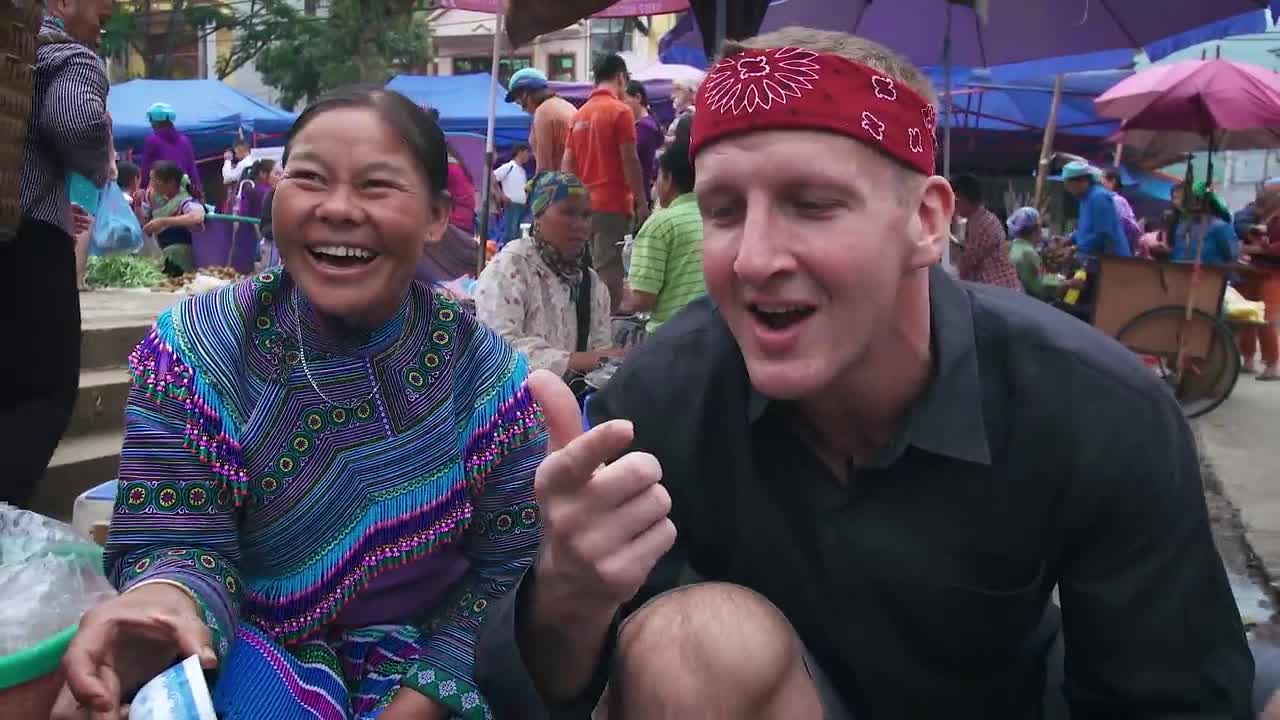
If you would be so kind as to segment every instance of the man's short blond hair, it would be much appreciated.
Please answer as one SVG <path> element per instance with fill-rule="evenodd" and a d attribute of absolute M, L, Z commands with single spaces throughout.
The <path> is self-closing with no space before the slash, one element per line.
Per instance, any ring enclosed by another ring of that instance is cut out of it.
<path fill-rule="evenodd" d="M 749 49 L 768 49 L 786 47 L 796 47 L 819 53 L 833 55 L 866 65 L 912 88 L 929 102 L 936 105 L 937 97 L 929 78 L 910 62 L 885 46 L 869 40 L 845 33 L 793 26 L 740 41 L 726 41 L 722 47 L 721 57 L 730 57 Z"/>

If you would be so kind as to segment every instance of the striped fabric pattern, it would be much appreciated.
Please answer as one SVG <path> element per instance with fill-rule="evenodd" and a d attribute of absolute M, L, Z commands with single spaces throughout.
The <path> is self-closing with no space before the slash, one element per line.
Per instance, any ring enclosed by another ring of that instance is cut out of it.
<path fill-rule="evenodd" d="M 651 333 L 682 309 L 690 302 L 706 293 L 703 271 L 703 222 L 694 194 L 688 193 L 678 197 L 667 207 L 657 212 L 644 224 L 634 241 L 627 281 L 633 290 L 657 296 L 657 303 L 646 330 Z"/>
<path fill-rule="evenodd" d="M 100 185 L 106 181 L 111 147 L 111 128 L 106 116 L 109 83 L 101 60 L 86 46 L 71 43 L 39 44 L 36 54 L 32 115 L 24 148 L 20 201 L 24 216 L 59 226 L 71 231 L 69 201 L 66 189 L 66 172 L 78 172 Z M 52 19 L 46 18 L 41 31 L 62 32 Z"/>
<path fill-rule="evenodd" d="M 483 703 L 464 709 L 463 695 L 473 690 L 474 647 L 487 604 L 504 594 L 531 563 L 541 535 L 532 479 L 547 444 L 541 417 L 527 390 L 525 360 L 450 300 L 416 283 L 396 318 L 349 347 L 339 347 L 319 332 L 303 299 L 295 316 L 293 282 L 278 268 L 236 285 L 184 301 L 163 315 L 130 360 L 135 382 L 129 399 L 118 495 L 105 559 L 109 576 L 122 589 L 147 579 L 164 578 L 185 584 L 199 596 L 219 638 L 253 633 L 284 654 L 333 640 L 335 628 L 370 612 L 382 617 L 389 596 L 399 622 L 410 628 L 400 683 L 435 694 L 461 717 L 484 717 Z M 325 396 L 347 407 L 330 404 L 313 388 L 302 367 L 296 329 L 301 323 L 308 367 Z M 357 687 L 369 678 L 346 673 L 343 687 Z M 352 709 L 358 698 L 343 696 L 326 699 Z M 421 681 L 427 676 L 452 678 L 450 687 Z M 421 588 L 441 586 L 433 597 Z"/>

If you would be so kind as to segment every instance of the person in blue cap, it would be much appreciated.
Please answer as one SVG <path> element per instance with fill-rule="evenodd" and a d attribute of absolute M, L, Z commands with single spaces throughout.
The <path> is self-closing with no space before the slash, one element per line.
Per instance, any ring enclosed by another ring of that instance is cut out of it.
<path fill-rule="evenodd" d="M 509 82 L 506 102 L 517 104 L 533 117 L 529 140 L 534 156 L 537 173 L 560 170 L 572 120 L 576 110 L 575 106 L 552 90 L 545 75 L 535 68 L 524 68 L 513 74 Z"/>
<path fill-rule="evenodd" d="M 188 177 L 192 188 L 197 196 L 202 195 L 202 186 L 195 159 L 193 147 L 189 138 L 175 128 L 176 112 L 172 106 L 163 102 L 157 102 L 148 109 L 146 115 L 152 126 L 154 132 L 145 139 L 140 168 L 143 181 L 148 183 L 153 164 L 162 160 L 171 162 Z"/>
<path fill-rule="evenodd" d="M 1088 265 L 1095 257 L 1106 254 L 1128 257 L 1132 255 L 1129 242 L 1110 192 L 1098 180 L 1094 169 L 1085 161 L 1073 161 L 1063 167 L 1062 176 L 1066 190 L 1080 201 L 1078 227 L 1072 235 L 1072 239 L 1077 248 L 1077 256 Z"/>

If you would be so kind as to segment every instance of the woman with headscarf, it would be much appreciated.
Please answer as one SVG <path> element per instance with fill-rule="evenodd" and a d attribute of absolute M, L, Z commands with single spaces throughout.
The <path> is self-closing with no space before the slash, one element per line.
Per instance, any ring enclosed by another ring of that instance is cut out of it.
<path fill-rule="evenodd" d="M 1172 260 L 1182 262 L 1199 262 L 1211 265 L 1232 263 L 1239 257 L 1240 249 L 1229 212 L 1225 210 L 1225 204 L 1202 182 L 1197 182 L 1184 197 L 1183 217 L 1171 239 Z"/>
<path fill-rule="evenodd" d="M 147 112 L 147 117 L 153 127 L 153 133 L 145 139 L 140 168 L 144 182 L 149 182 L 152 166 L 157 162 L 163 160 L 173 163 L 185 175 L 189 178 L 191 186 L 199 196 L 203 196 L 202 186 L 197 167 L 192 143 L 189 138 L 175 128 L 176 112 L 168 103 L 159 102 L 152 105 Z"/>
<path fill-rule="evenodd" d="M 592 211 L 588 191 L 574 174 L 562 172 L 543 172 L 530 183 L 529 202 L 534 221 L 531 237 L 509 242 L 481 274 L 474 293 L 478 318 L 526 356 L 532 369 L 546 369 L 566 377 L 593 371 L 607 359 L 621 356 L 623 351 L 613 347 L 611 336 L 610 299 L 608 288 L 584 260 L 590 233 Z"/>
<path fill-rule="evenodd" d="M 1026 293 L 1043 301 L 1050 302 L 1058 300 L 1073 281 L 1068 281 L 1063 276 L 1047 271 L 1038 250 L 1042 233 L 1040 216 L 1036 208 L 1022 207 L 1010 215 L 1006 223 L 1010 241 L 1010 258 Z"/>

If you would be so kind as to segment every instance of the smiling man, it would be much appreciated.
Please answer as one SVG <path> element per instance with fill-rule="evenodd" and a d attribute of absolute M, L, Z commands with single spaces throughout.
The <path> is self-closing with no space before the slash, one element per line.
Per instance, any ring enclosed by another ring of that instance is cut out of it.
<path fill-rule="evenodd" d="M 1193 437 L 1174 399 L 1127 350 L 1083 324 L 1025 296 L 953 280 L 938 267 L 955 205 L 952 187 L 934 172 L 934 109 L 927 79 L 884 47 L 845 35 L 791 28 L 730 47 L 703 84 L 692 131 L 697 200 L 704 220 L 704 268 L 710 300 L 694 302 L 636 351 L 590 407 L 594 429 L 577 437 L 572 399 L 549 377 L 533 379 L 557 449 L 538 470 L 537 489 L 547 530 L 535 569 L 504 609 L 491 608 L 479 663 L 499 716 L 532 717 L 531 706 L 571 712 L 590 707 L 608 678 L 609 718 L 1062 718 L 1174 718 L 1250 718 L 1251 660 L 1223 568 L 1211 540 Z"/>

